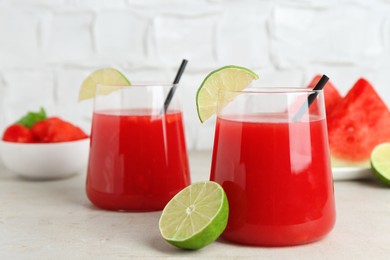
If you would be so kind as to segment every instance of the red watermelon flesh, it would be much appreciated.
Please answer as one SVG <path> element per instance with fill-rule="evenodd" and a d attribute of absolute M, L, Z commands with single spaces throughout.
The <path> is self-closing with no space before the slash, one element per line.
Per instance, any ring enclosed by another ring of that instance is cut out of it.
<path fill-rule="evenodd" d="M 371 151 L 377 144 L 390 141 L 390 112 L 386 105 L 374 89 L 372 85 L 365 79 L 361 78 L 355 84 L 340 103 L 334 108 L 328 119 L 328 125 L 329 143 L 333 161 L 332 162 L 333 166 L 337 166 L 340 162 L 344 165 L 368 165 Z"/>
<path fill-rule="evenodd" d="M 325 84 L 324 91 L 324 95 L 326 114 L 328 118 L 331 113 L 332 113 L 334 108 L 341 102 L 342 98 L 342 97 L 339 92 L 333 84 L 329 81 Z M 308 88 L 313 89 L 317 83 L 318 83 L 322 76 L 320 75 L 316 75 L 312 80 L 308 86 Z"/>

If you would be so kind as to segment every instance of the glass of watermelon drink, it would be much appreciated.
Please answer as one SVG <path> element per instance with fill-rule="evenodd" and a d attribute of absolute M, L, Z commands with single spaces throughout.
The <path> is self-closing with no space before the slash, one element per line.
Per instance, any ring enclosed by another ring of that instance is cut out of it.
<path fill-rule="evenodd" d="M 238 92 L 221 90 L 218 103 L 222 105 L 218 109 L 210 179 L 221 184 L 226 192 L 230 208 L 228 224 L 223 237 L 234 242 L 260 246 L 288 246 L 309 243 L 320 239 L 333 229 L 335 221 L 335 209 L 333 183 L 331 173 L 323 92 L 318 90 L 318 95 L 308 110 L 308 96 L 316 92 L 307 89 L 277 88 L 260 88 L 250 87 Z M 298 111 L 302 111 L 302 106 L 306 106 L 303 114 L 297 118 Z M 227 99 L 231 101 L 225 106 Z"/>
<path fill-rule="evenodd" d="M 189 168 L 184 134 L 182 114 L 177 94 L 174 96 L 166 113 L 162 110 L 166 96 L 173 85 L 160 85 L 147 84 L 145 85 L 133 85 L 124 87 L 110 86 L 97 86 L 97 93 L 112 92 L 107 95 L 96 95 L 94 103 L 94 111 L 92 125 L 90 151 L 86 185 L 87 196 L 94 205 L 104 209 L 120 211 L 151 211 L 163 209 L 167 202 L 178 192 L 190 184 Z M 105 92 L 104 88 L 110 90 Z"/>

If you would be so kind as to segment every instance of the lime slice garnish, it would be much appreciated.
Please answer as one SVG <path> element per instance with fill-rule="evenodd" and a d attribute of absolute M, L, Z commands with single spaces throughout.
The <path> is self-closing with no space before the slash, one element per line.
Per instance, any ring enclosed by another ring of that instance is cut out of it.
<path fill-rule="evenodd" d="M 82 84 L 80 88 L 79 95 L 79 101 L 94 98 L 96 94 L 101 94 L 106 95 L 112 92 L 117 90 L 121 86 L 130 86 L 131 84 L 129 80 L 119 71 L 113 68 L 106 68 L 104 69 L 96 70 L 85 79 Z M 105 87 L 100 89 L 100 93 L 96 93 L 96 86 L 99 85 L 105 85 Z"/>
<path fill-rule="evenodd" d="M 197 92 L 196 99 L 197 110 L 200 121 L 203 122 L 209 118 L 217 112 L 217 108 L 218 94 L 221 89 L 233 91 L 239 91 L 245 88 L 254 80 L 259 78 L 257 74 L 250 70 L 246 68 L 237 66 L 229 65 L 231 66 L 226 66 L 214 71 L 207 75 Z M 218 106 L 222 107 L 226 105 L 230 100 L 220 100 L 221 104 Z"/>
<path fill-rule="evenodd" d="M 225 228 L 227 224 L 228 216 L 228 204 L 225 192 L 221 186 L 215 182 L 207 181 L 192 184 L 181 191 L 175 196 L 170 201 L 165 207 L 162 213 L 159 223 L 159 228 L 162 235 L 165 240 L 175 246 L 185 249 L 199 249 L 209 244 L 218 238 Z"/>
<path fill-rule="evenodd" d="M 375 176 L 386 185 L 390 186 L 390 143 L 383 143 L 376 146 L 371 153 L 370 162 L 371 160 L 371 167 L 373 171 Z"/>

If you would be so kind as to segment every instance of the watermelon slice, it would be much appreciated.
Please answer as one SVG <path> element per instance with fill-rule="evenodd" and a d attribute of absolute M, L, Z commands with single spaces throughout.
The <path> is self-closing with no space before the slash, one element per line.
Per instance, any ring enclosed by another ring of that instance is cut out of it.
<path fill-rule="evenodd" d="M 329 81 L 325 84 L 324 91 L 324 95 L 326 114 L 328 118 L 331 113 L 332 113 L 334 108 L 341 102 L 342 98 L 342 97 L 339 92 L 333 84 Z M 307 87 L 308 88 L 313 89 L 318 82 L 320 80 L 322 76 L 320 75 L 316 75 Z"/>
<path fill-rule="evenodd" d="M 328 125 L 329 143 L 331 154 L 333 167 L 348 166 L 369 166 L 369 159 L 372 149 L 378 144 L 390 141 L 390 112 L 386 105 L 374 89 L 372 85 L 365 79 L 361 78 L 353 86 L 342 101 L 334 107 L 332 112 L 328 118 Z"/>

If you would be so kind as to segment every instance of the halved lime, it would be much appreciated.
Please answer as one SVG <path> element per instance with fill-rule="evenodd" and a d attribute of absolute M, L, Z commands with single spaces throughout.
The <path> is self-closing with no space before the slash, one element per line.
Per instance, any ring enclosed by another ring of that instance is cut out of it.
<path fill-rule="evenodd" d="M 94 98 L 96 94 L 108 94 L 116 90 L 121 86 L 130 86 L 131 84 L 129 80 L 119 71 L 113 68 L 106 68 L 104 69 L 96 70 L 85 79 L 82 84 L 80 88 L 79 95 L 79 101 L 85 100 L 87 99 Z M 107 85 L 107 88 L 103 88 L 100 93 L 96 93 L 96 87 L 98 84 L 103 85 Z"/>
<path fill-rule="evenodd" d="M 383 143 L 376 146 L 371 153 L 371 167 L 373 171 L 375 176 L 382 182 L 387 185 L 390 186 L 390 143 Z"/>
<path fill-rule="evenodd" d="M 217 182 L 205 181 L 192 184 L 181 191 L 175 196 L 171 200 L 165 207 L 162 213 L 159 223 L 159 227 L 161 234 L 166 241 L 177 247 L 185 249 L 199 249 L 209 244 L 218 238 L 225 228 L 227 224 L 228 216 L 228 204 L 226 195 L 223 189 Z"/>
<path fill-rule="evenodd" d="M 209 118 L 216 113 L 217 108 L 218 96 L 220 90 L 223 89 L 233 91 L 237 91 L 241 90 L 245 88 L 254 80 L 259 78 L 257 74 L 250 70 L 246 68 L 238 66 L 230 65 L 231 66 L 226 66 L 216 70 L 208 74 L 199 88 L 197 92 L 196 99 L 197 110 L 200 121 L 203 122 Z M 223 100 L 219 107 L 222 107 L 227 104 L 230 100 Z"/>

